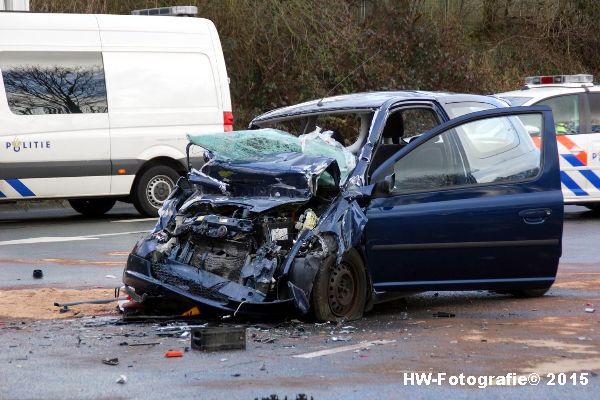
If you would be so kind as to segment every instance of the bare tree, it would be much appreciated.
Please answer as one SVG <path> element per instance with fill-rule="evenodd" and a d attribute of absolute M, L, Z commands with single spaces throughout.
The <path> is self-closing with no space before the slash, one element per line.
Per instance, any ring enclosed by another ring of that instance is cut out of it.
<path fill-rule="evenodd" d="M 68 68 L 59 66 L 45 67 L 28 65 L 3 71 L 3 78 L 10 108 L 17 112 L 23 114 L 32 114 L 33 110 L 42 108 L 48 113 L 71 113 L 94 112 L 106 112 L 106 93 L 104 79 L 100 68 L 88 68 L 80 67 Z"/>

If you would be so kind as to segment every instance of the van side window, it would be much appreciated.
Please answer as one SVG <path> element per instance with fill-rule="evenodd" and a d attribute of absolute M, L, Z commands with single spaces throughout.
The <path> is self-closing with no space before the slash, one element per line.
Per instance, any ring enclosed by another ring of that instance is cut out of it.
<path fill-rule="evenodd" d="M 589 93 L 588 96 L 590 109 L 591 131 L 593 133 L 600 133 L 600 93 Z"/>
<path fill-rule="evenodd" d="M 0 52 L 0 68 L 9 107 L 12 112 L 19 115 L 64 114 L 91 113 L 104 113 L 108 112 L 105 79 L 101 52 Z"/>

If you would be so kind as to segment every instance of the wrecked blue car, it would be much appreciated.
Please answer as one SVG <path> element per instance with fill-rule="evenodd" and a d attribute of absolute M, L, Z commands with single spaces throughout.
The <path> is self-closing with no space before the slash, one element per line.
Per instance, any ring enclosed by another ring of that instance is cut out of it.
<path fill-rule="evenodd" d="M 151 307 L 181 311 L 197 306 L 201 313 L 259 319 L 310 316 L 319 321 L 358 318 L 375 303 L 414 292 L 433 290 L 494 290 L 522 296 L 542 296 L 554 282 L 561 250 L 563 206 L 551 113 L 546 107 L 511 107 L 492 97 L 422 92 L 387 92 L 338 96 L 271 111 L 254 119 L 248 131 L 188 136 L 189 175 L 182 177 L 160 211 L 155 230 L 137 243 L 129 256 L 122 280 L 133 298 Z M 204 158 L 202 166 L 189 154 L 192 147 L 203 148 Z"/>

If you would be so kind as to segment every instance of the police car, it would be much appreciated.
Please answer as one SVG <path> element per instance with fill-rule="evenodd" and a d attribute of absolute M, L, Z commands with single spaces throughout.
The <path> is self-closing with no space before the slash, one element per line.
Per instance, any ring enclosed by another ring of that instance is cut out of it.
<path fill-rule="evenodd" d="M 558 149 L 560 157 L 561 181 L 565 203 L 582 205 L 594 210 L 600 210 L 600 86 L 594 86 L 592 75 L 581 74 L 575 75 L 533 76 L 526 78 L 524 89 L 502 93 L 495 95 L 507 101 L 513 106 L 545 105 L 550 107 L 553 111 Z M 539 141 L 535 138 L 536 132 L 530 132 L 539 147 Z"/>

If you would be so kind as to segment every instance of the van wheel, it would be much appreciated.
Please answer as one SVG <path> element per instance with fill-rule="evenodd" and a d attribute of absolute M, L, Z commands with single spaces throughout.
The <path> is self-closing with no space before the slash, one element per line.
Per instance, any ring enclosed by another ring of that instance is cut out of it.
<path fill-rule="evenodd" d="M 317 273 L 311 295 L 311 305 L 315 319 L 319 321 L 353 320 L 362 317 L 365 308 L 367 288 L 366 272 L 361 258 L 357 251 L 351 248 L 342 258 L 340 263 L 336 265 L 334 258 L 332 265 L 324 265 Z"/>
<path fill-rule="evenodd" d="M 68 200 L 72 208 L 79 213 L 83 215 L 91 217 L 95 217 L 103 215 L 111 209 L 112 209 L 117 200 L 109 198 L 91 198 L 89 199 L 74 199 Z"/>
<path fill-rule="evenodd" d="M 169 167 L 160 165 L 162 166 L 154 166 L 146 170 L 139 178 L 133 192 L 133 202 L 135 207 L 141 214 L 152 217 L 158 216 L 158 211 L 173 189 L 180 175 L 173 169 Z"/>

